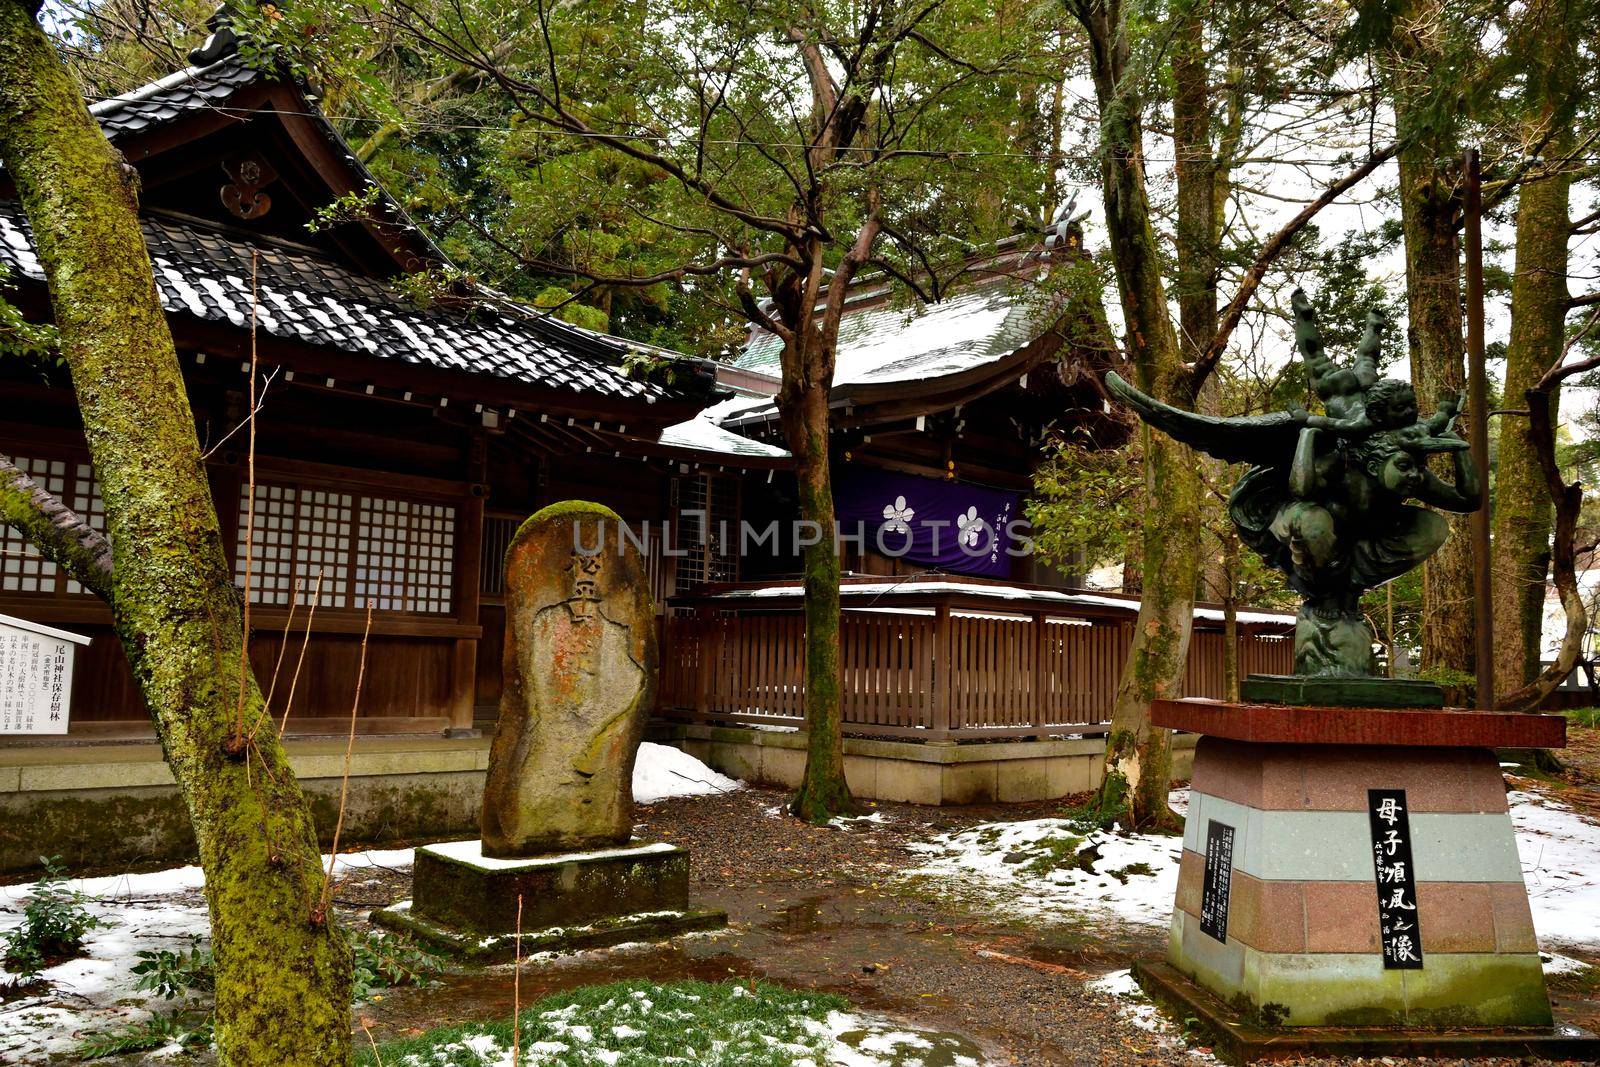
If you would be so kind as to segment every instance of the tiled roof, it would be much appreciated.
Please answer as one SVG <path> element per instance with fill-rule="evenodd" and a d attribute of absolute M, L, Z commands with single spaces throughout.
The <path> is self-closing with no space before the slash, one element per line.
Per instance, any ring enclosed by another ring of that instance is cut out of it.
<path fill-rule="evenodd" d="M 835 387 L 921 381 L 977 368 L 1009 355 L 1038 338 L 1052 318 L 1059 304 L 1034 284 L 1032 273 L 1024 276 L 1003 275 L 967 285 L 936 304 L 909 307 L 889 302 L 865 303 L 858 311 L 846 310 L 840 326 L 834 381 Z M 739 368 L 778 377 L 782 343 L 779 337 L 756 330 L 734 363 Z"/>
<path fill-rule="evenodd" d="M 515 318 L 490 310 L 419 309 L 382 281 L 358 274 L 315 251 L 277 243 L 252 244 L 239 235 L 179 216 L 152 213 L 142 220 L 163 305 L 169 312 L 245 328 L 250 318 L 252 250 L 257 250 L 258 320 L 261 329 L 278 338 L 388 360 L 491 375 L 558 390 L 653 403 L 660 399 L 699 399 L 696 387 L 673 387 L 632 378 L 617 365 L 628 350 L 627 342 L 548 318 Z M 0 258 L 16 277 L 42 282 L 45 278 L 19 204 L 0 200 Z"/>
<path fill-rule="evenodd" d="M 185 113 L 221 106 L 239 89 L 263 79 L 263 73 L 248 66 L 236 53 L 204 67 L 189 67 L 125 94 L 93 103 L 88 107 L 111 141 L 167 123 Z"/>

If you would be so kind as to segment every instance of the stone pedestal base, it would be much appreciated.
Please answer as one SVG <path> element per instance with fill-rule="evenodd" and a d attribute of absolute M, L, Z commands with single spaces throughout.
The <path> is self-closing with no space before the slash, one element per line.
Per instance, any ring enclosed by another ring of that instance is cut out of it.
<path fill-rule="evenodd" d="M 1224 1002 L 1164 962 L 1135 963 L 1134 973 L 1146 993 L 1178 1018 L 1197 1020 L 1217 1058 L 1225 1063 L 1238 1064 L 1317 1057 L 1355 1058 L 1360 1057 L 1423 1057 L 1470 1061 L 1485 1057 L 1536 1058 L 1542 1061 L 1600 1061 L 1600 1038 L 1591 1032 L 1568 1026 L 1523 1028 L 1469 1029 L 1410 1029 L 1395 1027 L 1270 1028 Z"/>
<path fill-rule="evenodd" d="M 1305 706 L 1335 706 L 1377 708 L 1441 708 L 1444 703 L 1443 689 L 1435 683 L 1419 679 L 1394 679 L 1379 677 L 1324 677 L 1293 675 L 1250 675 L 1241 682 L 1240 695 L 1243 702 Z"/>
<path fill-rule="evenodd" d="M 1335 708 L 1268 708 L 1203 701 L 1161 701 L 1153 711 L 1156 725 L 1208 730 L 1198 743 L 1167 962 L 1247 1019 L 1269 1027 L 1549 1028 L 1552 1018 L 1501 774 L 1491 745 L 1553 747 L 1564 742 L 1564 720 L 1554 717 Z M 1399 824 L 1411 864 L 1400 879 L 1379 881 L 1377 853 L 1391 870 L 1398 854 L 1383 847 L 1371 789 L 1397 798 L 1406 822 Z M 1415 959 L 1394 952 L 1402 928 Z"/>
<path fill-rule="evenodd" d="M 415 851 L 412 900 L 373 913 L 374 922 L 406 931 L 446 951 L 482 960 L 505 959 L 515 954 L 519 896 L 521 900 L 522 953 L 603 946 L 627 941 L 664 939 L 686 931 L 718 928 L 726 924 L 725 912 L 688 907 L 689 854 L 678 846 L 662 843 L 516 859 L 484 857 L 478 840 L 423 846 Z"/>

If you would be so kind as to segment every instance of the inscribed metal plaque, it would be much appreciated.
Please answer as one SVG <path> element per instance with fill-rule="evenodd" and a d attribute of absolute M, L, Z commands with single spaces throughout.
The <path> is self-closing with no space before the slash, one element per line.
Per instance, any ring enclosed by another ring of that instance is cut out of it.
<path fill-rule="evenodd" d="M 1372 838 L 1384 967 L 1388 969 L 1422 969 L 1423 959 L 1417 908 L 1416 883 L 1405 791 L 1398 789 L 1368 789 L 1369 815 Z"/>
<path fill-rule="evenodd" d="M 1211 819 L 1208 825 L 1203 876 L 1200 926 L 1202 932 L 1220 942 L 1226 942 L 1235 828 Z"/>

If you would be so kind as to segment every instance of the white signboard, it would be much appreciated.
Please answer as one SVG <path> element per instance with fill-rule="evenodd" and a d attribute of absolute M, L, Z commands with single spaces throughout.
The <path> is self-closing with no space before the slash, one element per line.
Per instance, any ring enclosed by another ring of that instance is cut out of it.
<path fill-rule="evenodd" d="M 10 616 L 0 615 L 0 734 L 67 734 L 75 646 L 89 644 L 89 638 Z"/>

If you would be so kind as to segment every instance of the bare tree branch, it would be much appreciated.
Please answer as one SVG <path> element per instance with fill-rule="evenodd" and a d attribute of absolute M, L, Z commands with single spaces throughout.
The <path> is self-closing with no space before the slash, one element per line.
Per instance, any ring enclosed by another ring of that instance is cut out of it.
<path fill-rule="evenodd" d="M 1399 147 L 1399 143 L 1393 143 L 1376 152 L 1358 167 L 1330 186 L 1265 243 L 1246 273 L 1238 289 L 1218 322 L 1217 331 L 1210 344 L 1189 369 L 1189 389 L 1196 394 L 1217 364 L 1226 349 L 1230 337 L 1263 279 L 1268 268 L 1284 250 L 1295 235 L 1331 202 L 1359 183 L 1395 154 Z"/>

